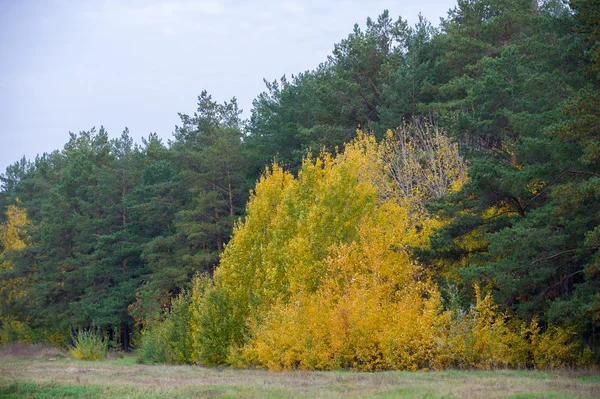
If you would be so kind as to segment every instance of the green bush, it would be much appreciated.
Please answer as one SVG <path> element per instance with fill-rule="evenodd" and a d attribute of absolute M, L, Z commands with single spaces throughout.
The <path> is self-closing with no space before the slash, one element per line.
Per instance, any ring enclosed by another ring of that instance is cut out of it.
<path fill-rule="evenodd" d="M 172 301 L 170 311 L 166 312 L 164 320 L 160 322 L 155 322 L 150 325 L 143 331 L 141 341 L 138 360 L 141 363 L 173 363 L 177 364 L 194 362 L 194 352 L 192 342 L 192 337 L 189 330 L 190 318 L 190 294 L 184 293 Z"/>
<path fill-rule="evenodd" d="M 89 361 L 101 360 L 105 358 L 108 350 L 108 339 L 104 338 L 100 330 L 96 329 L 92 329 L 88 330 L 78 330 L 77 334 L 73 336 L 74 345 L 68 350 L 74 358 L 81 360 L 91 360 Z"/>
<path fill-rule="evenodd" d="M 239 308 L 227 290 L 214 286 L 209 286 L 202 295 L 192 295 L 193 315 L 190 326 L 194 336 L 194 342 L 199 358 L 195 361 L 208 365 L 227 364 L 231 349 L 239 346 L 243 343 L 246 323 Z"/>
<path fill-rule="evenodd" d="M 200 364 L 213 365 L 227 363 L 230 350 L 242 344 L 245 330 L 245 320 L 228 292 L 215 286 L 212 280 L 205 276 L 197 276 L 192 291 L 181 295 L 172 301 L 170 311 L 166 312 L 162 321 L 156 321 L 149 324 L 143 332 L 139 352 L 138 363 L 151 363 Z"/>
<path fill-rule="evenodd" d="M 169 355 L 169 343 L 167 340 L 168 331 L 171 326 L 167 319 L 161 322 L 157 321 L 145 328 L 142 334 L 138 357 L 137 361 L 140 363 L 168 363 Z"/>

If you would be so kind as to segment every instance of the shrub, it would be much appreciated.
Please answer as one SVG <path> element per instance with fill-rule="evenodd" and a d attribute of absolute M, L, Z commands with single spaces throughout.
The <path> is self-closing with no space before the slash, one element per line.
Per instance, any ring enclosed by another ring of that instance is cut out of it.
<path fill-rule="evenodd" d="M 170 310 L 164 314 L 164 321 L 152 323 L 143 331 L 140 348 L 138 361 L 142 363 L 193 363 L 195 358 L 194 349 L 192 343 L 192 336 L 189 329 L 190 323 L 190 297 L 189 293 L 183 293 L 172 301 Z"/>
<path fill-rule="evenodd" d="M 167 334 L 170 327 L 168 320 L 165 320 L 161 322 L 156 321 L 146 327 L 142 333 L 138 359 L 136 360 L 140 363 L 168 363 L 170 358 L 169 353 L 169 344 L 167 340 Z"/>
<path fill-rule="evenodd" d="M 550 326 L 545 332 L 541 333 L 536 320 L 533 320 L 531 327 L 531 349 L 533 361 L 536 368 L 541 369 L 550 369 L 576 365 L 587 365 L 592 364 L 589 349 L 584 349 L 581 344 L 573 340 L 575 333 L 573 329 Z"/>
<path fill-rule="evenodd" d="M 245 328 L 245 320 L 239 308 L 227 290 L 215 287 L 211 280 L 205 277 L 198 277 L 195 282 L 192 296 L 190 326 L 196 357 L 193 362 L 209 365 L 223 364 L 227 362 L 231 350 L 242 344 Z"/>
<path fill-rule="evenodd" d="M 468 312 L 457 309 L 446 313 L 447 320 L 437 333 L 436 342 L 436 353 L 433 364 L 436 369 L 452 368 L 471 369 L 517 368 L 534 367 L 539 370 L 587 364 L 591 363 L 589 354 L 580 343 L 573 341 L 574 331 L 568 328 L 549 326 L 546 331 L 542 332 L 536 319 L 527 323 L 514 316 L 510 317 L 507 313 L 500 311 L 499 305 L 495 304 L 490 293 L 483 296 L 478 286 L 475 286 L 476 303 Z"/>
<path fill-rule="evenodd" d="M 410 260 L 410 253 L 397 247 L 417 238 L 406 233 L 407 210 L 394 203 L 382 205 L 371 214 L 361 218 L 356 227 L 356 237 L 352 243 L 332 245 L 329 249 L 329 255 L 323 262 L 326 271 L 317 290 L 299 289 L 273 306 L 260 318 L 249 323 L 251 339 L 243 352 L 247 363 L 256 363 L 275 370 L 299 368 L 308 369 L 349 369 L 367 371 L 387 369 L 402 369 L 415 370 L 428 368 L 434 349 L 435 326 L 443 321 L 440 296 L 435 286 L 424 277 L 417 281 L 414 277 L 422 274 L 422 270 Z"/>
<path fill-rule="evenodd" d="M 96 329 L 91 329 L 89 330 L 78 330 L 77 334 L 73 336 L 73 340 L 74 344 L 69 351 L 74 358 L 81 360 L 88 360 L 92 361 L 105 359 L 108 348 L 108 339 L 104 338 L 100 330 Z"/>
<path fill-rule="evenodd" d="M 491 292 L 482 297 L 479 287 L 475 285 L 476 299 L 476 304 L 467 311 L 457 309 L 447 314 L 447 322 L 437 334 L 437 347 L 434 367 L 438 369 L 451 368 L 474 369 L 514 368 L 525 367 L 528 357 L 527 329 L 516 319 L 511 321 L 507 314 L 501 312 L 498 305 L 493 302 Z"/>

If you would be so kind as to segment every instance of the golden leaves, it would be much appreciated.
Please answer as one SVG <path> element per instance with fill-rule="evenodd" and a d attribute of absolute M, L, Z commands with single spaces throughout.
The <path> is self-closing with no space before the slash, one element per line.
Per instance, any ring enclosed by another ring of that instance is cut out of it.
<path fill-rule="evenodd" d="M 421 266 L 412 260 L 410 247 L 428 245 L 429 235 L 443 221 L 432 219 L 423 209 L 424 202 L 460 186 L 465 177 L 464 166 L 454 145 L 431 126 L 406 126 L 397 135 L 389 134 L 384 143 L 377 143 L 372 136 L 360 133 L 336 158 L 324 154 L 318 159 L 305 159 L 297 179 L 276 165 L 260 179 L 248 204 L 246 220 L 238 224 L 216 272 L 214 290 L 225 293 L 235 311 L 235 320 L 243 320 L 236 334 L 246 337 L 218 350 L 229 352 L 228 361 L 237 365 L 259 364 L 272 370 L 294 369 L 351 369 L 367 371 L 390 369 L 416 370 L 430 368 L 465 367 L 471 368 L 522 367 L 546 353 L 553 356 L 553 365 L 566 361 L 563 349 L 552 349 L 552 343 L 568 349 L 567 333 L 557 330 L 549 335 L 540 335 L 539 331 L 500 311 L 489 293 L 483 297 L 476 286 L 477 303 L 468 311 L 443 311 L 440 293 Z M 191 304 L 201 314 L 211 309 L 200 295 L 194 295 Z M 203 334 L 202 328 L 193 325 L 194 334 Z M 207 342 L 203 337 L 195 337 L 194 342 Z M 480 239 L 471 237 L 475 246 Z"/>
<path fill-rule="evenodd" d="M 403 197 L 381 195 L 381 186 L 392 186 L 384 166 L 384 146 L 379 145 L 371 135 L 361 134 L 347 146 L 344 152 L 335 158 L 325 155 L 316 160 L 306 159 L 297 179 L 292 178 L 276 166 L 260 180 L 248 205 L 248 217 L 237 227 L 216 274 L 218 283 L 235 293 L 236 300 L 246 305 L 251 338 L 240 354 L 248 362 L 263 364 L 271 369 L 306 368 L 351 368 L 365 370 L 392 368 L 420 369 L 426 366 L 432 350 L 435 319 L 440 317 L 440 298 L 434 286 L 426 280 L 419 281 L 422 275 L 420 267 L 411 261 L 408 247 L 425 244 L 430 230 L 424 227 L 430 222 L 424 214 L 410 213 Z"/>

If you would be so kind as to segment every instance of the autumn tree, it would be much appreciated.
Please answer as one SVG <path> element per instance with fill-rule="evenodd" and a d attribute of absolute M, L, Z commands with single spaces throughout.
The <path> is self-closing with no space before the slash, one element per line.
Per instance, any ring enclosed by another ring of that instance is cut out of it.
<path fill-rule="evenodd" d="M 26 210 L 17 204 L 8 207 L 6 213 L 6 222 L 0 225 L 0 298 L 0 328 L 2 332 L 0 340 L 5 341 L 10 341 L 14 339 L 25 339 L 23 328 L 27 318 L 23 311 L 28 306 L 28 299 L 26 295 L 30 285 L 29 278 L 33 272 L 33 269 L 23 274 L 14 268 L 11 258 L 17 254 L 29 244 L 28 229 L 30 222 L 27 217 Z"/>
<path fill-rule="evenodd" d="M 215 275 L 216 287 L 226 292 L 248 325 L 250 339 L 241 350 L 241 356 L 249 361 L 256 361 L 271 368 L 332 368 L 349 367 L 369 370 L 383 368 L 420 368 L 428 361 L 429 336 L 433 331 L 440 304 L 439 296 L 422 271 L 410 258 L 409 246 L 424 245 L 433 225 L 422 213 L 411 213 L 409 203 L 421 190 L 391 196 L 385 189 L 395 186 L 383 158 L 392 156 L 390 149 L 401 147 L 391 135 L 385 145 L 378 145 L 373 136 L 361 136 L 347 146 L 343 154 L 305 160 L 297 179 L 276 165 L 259 181 L 247 207 L 247 217 L 236 228 Z M 416 363 L 395 350 L 396 340 L 408 331 L 409 324 L 411 332 L 407 344 L 424 352 Z M 420 320 L 418 327 L 408 320 Z M 457 179 L 451 176 L 448 187 Z M 414 184 L 424 184 L 426 180 L 418 180 Z"/>

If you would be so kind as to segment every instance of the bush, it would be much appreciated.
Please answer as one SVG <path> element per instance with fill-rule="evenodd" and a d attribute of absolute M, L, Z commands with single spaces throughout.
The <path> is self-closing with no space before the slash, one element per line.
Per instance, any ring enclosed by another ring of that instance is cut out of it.
<path fill-rule="evenodd" d="M 433 367 L 437 369 L 453 368 L 470 369 L 521 368 L 527 366 L 528 356 L 528 342 L 526 338 L 528 330 L 518 319 L 512 319 L 505 313 L 501 311 L 498 305 L 493 302 L 491 293 L 483 296 L 478 286 L 475 286 L 476 296 L 476 304 L 467 311 L 457 309 L 447 313 L 447 322 L 438 333 L 436 340 L 437 347 Z"/>
<path fill-rule="evenodd" d="M 533 320 L 531 327 L 531 346 L 532 356 L 534 364 L 537 369 L 550 369 L 571 366 L 584 366 L 593 364 L 590 350 L 584 347 L 578 342 L 573 340 L 575 333 L 573 329 L 550 326 L 545 332 L 541 333 L 536 320 Z"/>
<path fill-rule="evenodd" d="M 543 333 L 536 319 L 527 323 L 500 310 L 500 306 L 494 303 L 490 292 L 483 296 L 479 287 L 475 286 L 477 304 L 467 311 L 456 309 L 447 313 L 447 323 L 441 327 L 436 338 L 436 354 L 434 358 L 433 367 L 437 369 L 457 368 L 465 369 L 527 368 L 546 369 L 591 364 L 589 350 L 585 350 L 581 343 L 573 340 L 575 334 L 572 329 L 554 326 L 550 326 Z"/>
<path fill-rule="evenodd" d="M 73 336 L 74 345 L 68 350 L 74 358 L 81 360 L 91 360 L 89 361 L 101 360 L 105 358 L 108 350 L 108 340 L 103 337 L 100 330 L 95 329 L 93 330 L 78 330 L 77 334 Z"/>
<path fill-rule="evenodd" d="M 231 351 L 243 343 L 245 328 L 245 320 L 238 307 L 228 291 L 214 286 L 211 281 L 205 278 L 197 278 L 192 297 L 192 303 L 193 307 L 190 328 L 193 337 L 195 352 L 198 356 L 194 362 L 209 365 L 215 365 L 227 363 Z"/>
<path fill-rule="evenodd" d="M 429 216 L 423 208 L 425 202 L 460 183 L 460 160 L 456 160 L 457 171 L 441 175 L 441 181 L 455 179 L 454 183 L 441 187 L 436 176 L 423 175 L 420 158 L 411 160 L 412 173 L 402 192 L 395 192 L 393 177 L 405 179 L 404 166 L 409 160 L 397 160 L 397 170 L 390 171 L 383 168 L 387 159 L 373 137 L 360 135 L 359 139 L 348 145 L 343 154 L 305 160 L 297 178 L 275 165 L 259 180 L 247 206 L 245 219 L 237 224 L 212 279 L 197 277 L 191 294 L 176 300 L 163 322 L 149 326 L 142 347 L 143 359 L 159 362 L 222 364 L 266 367 L 273 370 L 304 369 L 349 369 L 367 371 L 394 369 L 408 370 L 457 368 L 482 369 L 534 367 L 549 368 L 580 362 L 568 330 L 549 329 L 541 334 L 536 324 L 526 323 L 494 303 L 491 292 L 484 296 L 476 285 L 476 302 L 469 310 L 444 311 L 433 268 L 419 265 L 411 248 L 427 248 L 431 235 L 444 221 Z M 406 141 L 398 147 L 389 147 L 390 156 L 403 154 L 412 144 Z"/>
<path fill-rule="evenodd" d="M 157 321 L 144 329 L 142 333 L 141 342 L 139 350 L 139 356 L 137 360 L 140 363 L 168 363 L 169 355 L 169 344 L 167 340 L 167 335 L 170 325 L 167 320 L 161 322 Z"/>
<path fill-rule="evenodd" d="M 172 301 L 170 311 L 166 312 L 163 321 L 153 323 L 143 330 L 138 361 L 142 363 L 193 363 L 195 360 L 195 354 L 192 343 L 192 336 L 189 329 L 190 323 L 190 295 L 187 293 L 183 293 Z"/>
<path fill-rule="evenodd" d="M 222 364 L 227 363 L 231 348 L 241 345 L 243 337 L 245 321 L 227 291 L 217 288 L 209 277 L 200 276 L 195 278 L 192 291 L 181 295 L 173 300 L 170 311 L 166 312 L 162 321 L 150 323 L 143 332 L 140 348 L 138 361 L 142 363 L 160 363 L 189 364 L 200 363 L 208 365 Z"/>

